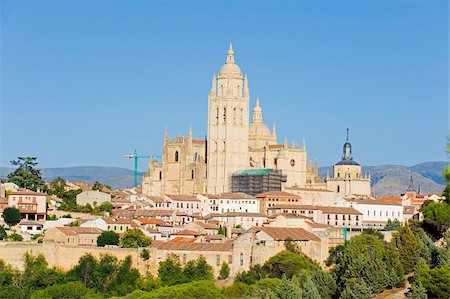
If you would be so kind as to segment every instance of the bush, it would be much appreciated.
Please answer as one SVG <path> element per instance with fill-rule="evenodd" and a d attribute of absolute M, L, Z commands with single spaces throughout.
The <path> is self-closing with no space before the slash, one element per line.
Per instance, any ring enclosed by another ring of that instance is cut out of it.
<path fill-rule="evenodd" d="M 12 207 L 8 207 L 3 210 L 3 216 L 5 223 L 6 223 L 10 226 L 13 226 L 19 223 L 20 221 L 20 213 L 18 209 Z"/>
<path fill-rule="evenodd" d="M 23 237 L 21 235 L 14 232 L 8 236 L 8 239 L 14 241 L 23 241 Z"/>
<path fill-rule="evenodd" d="M 228 264 L 224 261 L 222 264 L 219 274 L 220 274 L 219 278 L 222 279 L 228 278 L 230 273 L 230 268 Z"/>
<path fill-rule="evenodd" d="M 99 246 L 103 247 L 106 245 L 119 245 L 120 235 L 112 231 L 104 231 L 98 236 L 97 241 L 97 246 Z"/>

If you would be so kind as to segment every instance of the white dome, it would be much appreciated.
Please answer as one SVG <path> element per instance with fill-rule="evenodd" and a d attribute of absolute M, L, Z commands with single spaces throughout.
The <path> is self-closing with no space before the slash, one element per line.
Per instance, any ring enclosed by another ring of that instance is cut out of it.
<path fill-rule="evenodd" d="M 258 122 L 260 123 L 251 123 L 249 126 L 249 138 L 267 139 L 268 141 L 271 137 L 271 134 L 269 129 L 268 128 L 263 122 Z"/>
<path fill-rule="evenodd" d="M 234 63 L 225 63 L 220 70 L 220 74 L 241 74 L 241 70 L 240 70 L 239 66 Z"/>

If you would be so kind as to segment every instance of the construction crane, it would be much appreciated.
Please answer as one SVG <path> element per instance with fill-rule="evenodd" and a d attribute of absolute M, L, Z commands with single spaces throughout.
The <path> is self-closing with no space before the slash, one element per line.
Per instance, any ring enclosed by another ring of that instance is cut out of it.
<path fill-rule="evenodd" d="M 160 156 L 152 156 L 142 155 L 138 155 L 136 149 L 135 149 L 133 154 L 128 154 L 124 155 L 124 158 L 130 159 L 134 159 L 134 186 L 137 187 L 138 185 L 138 159 L 145 158 L 157 158 Z"/>

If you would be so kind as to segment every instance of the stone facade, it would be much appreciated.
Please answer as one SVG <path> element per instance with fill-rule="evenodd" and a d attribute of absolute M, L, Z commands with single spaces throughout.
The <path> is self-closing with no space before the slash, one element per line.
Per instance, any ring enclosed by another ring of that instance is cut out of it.
<path fill-rule="evenodd" d="M 179 136 L 172 141 L 165 130 L 162 162 L 155 159 L 150 161 L 148 169 L 142 180 L 142 192 L 149 195 L 169 194 L 190 194 L 203 193 L 218 194 L 231 191 L 231 175 L 237 171 L 252 168 L 270 168 L 282 171 L 288 178 L 282 187 L 305 187 L 306 183 L 313 181 L 317 175 L 317 164 L 307 166 L 307 156 L 305 143 L 299 148 L 294 142 L 289 146 L 287 140 L 282 144 L 277 144 L 277 137 L 275 125 L 271 132 L 263 121 L 262 109 L 258 99 L 253 110 L 253 119 L 249 124 L 249 112 L 250 96 L 247 76 L 243 75 L 239 67 L 235 62 L 234 52 L 230 44 L 227 56 L 226 62 L 222 67 L 217 77 L 213 76 L 212 85 L 208 98 L 208 124 L 207 141 L 199 140 L 193 140 L 191 130 L 186 138 Z"/>

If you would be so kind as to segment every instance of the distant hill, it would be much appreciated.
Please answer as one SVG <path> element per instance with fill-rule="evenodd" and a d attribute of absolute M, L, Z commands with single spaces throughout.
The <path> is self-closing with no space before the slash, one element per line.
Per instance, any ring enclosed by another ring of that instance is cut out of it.
<path fill-rule="evenodd" d="M 442 192 L 445 187 L 445 179 L 443 176 L 443 171 L 448 162 L 438 161 L 436 162 L 426 162 L 411 166 L 393 165 L 369 166 L 362 168 L 363 173 L 367 171 L 371 172 L 372 184 L 372 191 L 374 195 L 398 195 L 404 193 L 408 186 L 411 170 L 413 174 L 413 178 L 416 188 L 420 187 L 422 193 Z M 82 180 L 89 183 L 93 183 L 97 180 L 109 185 L 114 188 L 128 188 L 133 186 L 134 180 L 134 170 L 117 167 L 85 166 L 75 167 L 47 168 L 42 169 L 43 177 L 45 180 L 50 181 L 59 176 L 71 181 Z M 327 170 L 332 174 L 332 167 L 319 167 L 319 175 L 325 178 Z M 5 178 L 8 173 L 15 169 L 0 167 L 0 178 Z M 143 173 L 139 173 L 139 182 L 140 184 Z"/>
<path fill-rule="evenodd" d="M 55 177 L 61 177 L 70 181 L 82 180 L 88 183 L 93 183 L 97 180 L 110 186 L 115 189 L 120 188 L 128 188 L 133 187 L 134 181 L 134 171 L 128 169 L 117 167 L 89 166 L 80 166 L 78 167 L 45 168 L 41 169 L 43 178 L 48 181 L 52 181 Z M 0 167 L 0 177 L 5 179 L 8 173 L 15 170 L 12 168 Z M 140 184 L 143 173 L 139 172 L 138 180 Z"/>
<path fill-rule="evenodd" d="M 409 184 L 410 176 L 412 174 L 415 187 L 425 194 L 434 192 L 441 193 L 445 187 L 445 179 L 443 175 L 443 171 L 448 162 L 437 161 L 435 162 L 426 162 L 411 166 L 393 165 L 370 166 L 362 167 L 363 175 L 366 171 L 370 172 L 372 181 L 372 193 L 375 195 L 399 195 L 405 192 Z M 327 170 L 332 174 L 332 167 L 319 167 L 319 175 L 325 178 Z"/>

